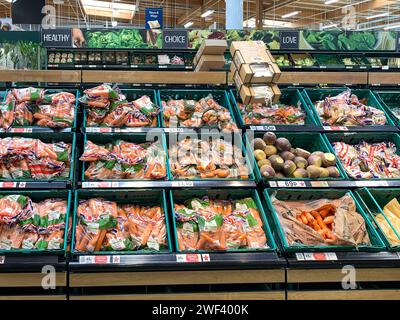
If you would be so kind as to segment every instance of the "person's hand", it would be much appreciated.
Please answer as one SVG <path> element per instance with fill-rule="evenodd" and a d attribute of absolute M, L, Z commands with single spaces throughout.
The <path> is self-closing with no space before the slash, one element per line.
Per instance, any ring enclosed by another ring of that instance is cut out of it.
<path fill-rule="evenodd" d="M 72 29 L 72 34 L 73 44 L 74 44 L 79 48 L 83 46 L 86 42 L 86 41 L 82 32 L 80 29 L 74 28 L 76 29 Z"/>

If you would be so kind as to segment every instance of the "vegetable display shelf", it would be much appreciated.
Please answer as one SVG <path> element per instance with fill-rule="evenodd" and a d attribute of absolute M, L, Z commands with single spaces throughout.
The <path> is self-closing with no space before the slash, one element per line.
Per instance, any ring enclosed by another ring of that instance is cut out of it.
<path fill-rule="evenodd" d="M 304 125 L 300 125 L 265 123 L 261 124 L 249 123 L 245 123 L 243 117 L 243 113 L 248 113 L 252 111 L 246 111 L 241 112 L 239 105 L 241 103 L 241 99 L 238 95 L 235 89 L 230 90 L 230 94 L 231 102 L 234 107 L 235 114 L 237 119 L 238 126 L 243 129 L 248 129 L 256 131 L 287 131 L 300 132 L 321 131 L 322 128 L 315 122 L 313 113 L 307 105 L 300 91 L 295 88 L 283 88 L 281 91 L 281 97 L 279 103 L 289 106 L 293 106 L 295 107 L 300 106 L 305 114 Z"/>
<path fill-rule="evenodd" d="M 373 107 L 381 111 L 385 112 L 386 120 L 386 125 L 366 125 L 364 126 L 358 125 L 340 126 L 342 125 L 325 126 L 315 108 L 316 101 L 322 101 L 328 97 L 332 97 L 342 93 L 347 89 L 335 89 L 331 88 L 329 89 L 304 89 L 302 93 L 306 102 L 311 110 L 314 112 L 315 121 L 323 128 L 325 132 L 339 131 L 360 132 L 374 132 L 378 131 L 383 132 L 398 132 L 398 129 L 390 116 L 388 116 L 377 97 L 376 97 L 372 91 L 364 89 L 352 89 L 350 93 L 357 96 L 360 101 L 366 99 L 365 105 Z"/>
<path fill-rule="evenodd" d="M 12 133 L 9 132 L 5 133 L 0 133 L 0 140 L 9 137 L 18 137 L 38 139 L 46 143 L 49 143 L 63 142 L 71 144 L 70 167 L 68 176 L 50 179 L 34 179 L 30 178 L 8 179 L 0 179 L 0 189 L 25 189 L 23 190 L 34 189 L 48 190 L 57 189 L 64 189 L 72 187 L 74 183 L 76 168 L 76 161 L 75 161 L 77 153 L 76 142 L 76 137 L 75 133 L 67 132 L 45 132 L 41 133 L 37 132 L 29 133 Z"/>

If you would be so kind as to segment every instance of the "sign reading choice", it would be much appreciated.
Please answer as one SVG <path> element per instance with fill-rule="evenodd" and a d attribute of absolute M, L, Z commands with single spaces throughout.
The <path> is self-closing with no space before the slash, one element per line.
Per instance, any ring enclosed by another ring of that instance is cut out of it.
<path fill-rule="evenodd" d="M 163 33 L 163 48 L 166 49 L 181 49 L 179 48 L 186 49 L 188 46 L 188 32 L 185 30 L 164 30 Z"/>

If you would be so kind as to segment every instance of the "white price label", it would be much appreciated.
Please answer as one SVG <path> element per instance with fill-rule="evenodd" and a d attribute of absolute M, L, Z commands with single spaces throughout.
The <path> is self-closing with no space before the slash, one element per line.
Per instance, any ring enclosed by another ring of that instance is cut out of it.
<path fill-rule="evenodd" d="M 97 256 L 80 256 L 79 259 L 79 264 L 117 264 L 121 262 L 120 256 L 114 256 L 101 255 Z"/>
<path fill-rule="evenodd" d="M 132 65 L 129 67 L 134 68 L 138 68 L 138 65 Z"/>
<path fill-rule="evenodd" d="M 118 128 L 98 127 L 94 127 L 90 128 L 86 128 L 86 132 L 93 133 L 111 133 L 116 131 L 114 130 Z"/>
<path fill-rule="evenodd" d="M 320 252 L 316 252 L 312 253 L 304 253 L 304 257 L 305 261 L 338 261 L 336 253 L 332 252 L 326 252 L 328 253 Z"/>
<path fill-rule="evenodd" d="M 184 129 L 182 128 L 166 128 L 163 130 L 167 133 L 183 133 Z"/>
<path fill-rule="evenodd" d="M 389 66 L 382 66 L 382 70 L 389 70 Z"/>
<path fill-rule="evenodd" d="M 194 182 L 192 181 L 172 181 L 171 184 L 172 187 L 192 187 L 194 186 Z"/>
<path fill-rule="evenodd" d="M 328 67 L 326 66 L 320 66 L 320 69 L 326 69 Z"/>
<path fill-rule="evenodd" d="M 113 187 L 113 183 L 109 182 L 83 182 L 82 184 L 82 188 L 109 188 Z"/>
<path fill-rule="evenodd" d="M 5 262 L 5 256 L 0 256 L 0 264 L 4 264 Z"/>
<path fill-rule="evenodd" d="M 277 184 L 278 187 L 287 188 L 305 188 L 306 186 L 306 185 L 305 181 L 278 181 Z"/>
<path fill-rule="evenodd" d="M 270 181 L 269 184 L 269 186 L 274 188 L 277 187 L 277 183 L 274 181 Z"/>
<path fill-rule="evenodd" d="M 159 69 L 166 69 L 169 67 L 166 65 L 159 65 Z"/>
<path fill-rule="evenodd" d="M 353 66 L 346 66 L 346 69 L 353 69 Z"/>
<path fill-rule="evenodd" d="M 19 188 L 26 188 L 26 182 L 20 182 L 18 185 Z"/>
<path fill-rule="evenodd" d="M 367 69 L 367 66 L 360 66 L 360 69 Z"/>
<path fill-rule="evenodd" d="M 305 258 L 303 253 L 297 253 L 295 254 L 296 256 L 297 261 L 305 261 Z"/>
<path fill-rule="evenodd" d="M 312 181 L 311 184 L 312 187 L 329 187 L 329 183 L 326 181 Z"/>
<path fill-rule="evenodd" d="M 250 130 L 257 131 L 276 131 L 276 127 L 274 126 L 250 126 Z"/>
<path fill-rule="evenodd" d="M 323 129 L 326 131 L 347 131 L 349 130 L 348 127 L 342 126 L 323 126 Z"/>

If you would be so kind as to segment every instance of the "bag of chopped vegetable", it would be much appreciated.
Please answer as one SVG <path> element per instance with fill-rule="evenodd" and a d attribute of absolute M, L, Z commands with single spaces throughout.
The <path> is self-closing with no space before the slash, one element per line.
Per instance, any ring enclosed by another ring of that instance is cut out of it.
<path fill-rule="evenodd" d="M 17 101 L 17 102 L 21 102 L 38 103 L 43 99 L 44 95 L 44 91 L 45 90 L 36 88 L 30 87 L 26 88 L 18 89 L 13 89 L 12 91 L 14 96 Z"/>
<path fill-rule="evenodd" d="M 5 165 L 9 174 L 10 174 L 12 180 L 13 179 L 30 179 L 32 178 L 29 166 L 29 163 L 27 159 L 21 159 L 17 156 L 15 157 L 10 157 L 4 160 Z"/>
<path fill-rule="evenodd" d="M 166 176 L 166 153 L 163 148 L 160 142 L 156 142 L 151 144 L 147 149 L 148 155 L 146 159 L 146 164 L 144 178 L 147 179 L 164 179 Z"/>
<path fill-rule="evenodd" d="M 65 103 L 74 104 L 76 100 L 76 98 L 74 94 L 67 92 L 60 92 L 49 94 L 48 94 L 46 90 L 43 99 L 41 103 L 46 104 L 54 104 Z"/>
<path fill-rule="evenodd" d="M 20 126 L 28 126 L 32 125 L 33 121 L 33 114 L 31 109 L 27 103 L 28 102 L 23 102 L 16 104 L 14 112 L 14 124 Z"/>
<path fill-rule="evenodd" d="M 156 117 L 160 111 L 160 108 L 152 102 L 149 96 L 145 95 L 140 98 L 136 100 L 133 101 L 133 105 L 141 112 L 147 116 L 152 117 Z"/>
<path fill-rule="evenodd" d="M 1 115 L 0 119 L 1 127 L 5 129 L 6 130 L 10 128 L 13 124 L 15 115 L 14 110 L 16 102 L 12 94 L 10 92 L 9 95 L 8 93 L 4 102 L 0 104 L 0 115 Z"/>
<path fill-rule="evenodd" d="M 189 209 L 182 205 L 174 204 L 174 208 L 177 231 L 178 245 L 180 251 L 189 250 L 196 250 L 196 246 L 198 242 L 199 238 L 199 230 L 197 222 L 197 213 L 193 210 Z"/>
<path fill-rule="evenodd" d="M 200 234 L 196 247 L 197 250 L 225 250 L 226 248 L 225 243 L 222 232 L 223 216 L 214 212 L 210 208 L 210 200 L 206 197 L 207 198 L 199 199 L 195 198 L 190 201 L 188 208 L 193 210 L 198 213 L 197 220 L 198 225 Z"/>
<path fill-rule="evenodd" d="M 96 87 L 90 89 L 86 89 L 84 92 L 85 95 L 90 98 L 93 99 L 99 98 L 116 100 L 120 97 L 118 88 L 117 87 L 113 88 L 107 84 L 103 84 Z"/>
<path fill-rule="evenodd" d="M 252 198 L 244 198 L 246 199 L 236 200 L 235 206 L 234 215 L 243 217 L 245 219 L 241 221 L 243 230 L 245 234 L 245 239 L 246 247 L 252 249 L 256 249 L 265 248 L 267 245 L 267 239 L 265 233 L 263 229 L 263 223 L 257 208 L 256 204 Z"/>
<path fill-rule="evenodd" d="M 62 248 L 64 241 L 64 230 L 59 230 L 57 231 L 53 231 L 52 233 L 44 235 L 40 235 L 38 240 L 35 245 L 36 248 L 40 250 L 58 250 Z"/>
<path fill-rule="evenodd" d="M 50 159 L 62 162 L 69 162 L 70 160 L 71 144 L 65 143 L 61 141 L 62 142 L 49 143 L 45 143 L 37 139 L 36 144 L 35 153 L 37 158 L 50 158 Z"/>
<path fill-rule="evenodd" d="M 83 200 L 79 202 L 77 213 L 78 214 L 79 222 L 76 228 L 76 249 L 79 251 L 98 251 L 102 249 L 104 240 L 106 236 L 107 230 L 109 230 L 117 227 L 117 205 L 114 201 L 109 201 L 99 198 L 94 198 L 87 200 Z"/>
<path fill-rule="evenodd" d="M 20 249 L 23 239 L 24 235 L 21 229 L 18 225 L 13 224 L 11 225 L 0 225 L 0 249 L 4 250 L 19 249 Z"/>
<path fill-rule="evenodd" d="M 106 233 L 106 237 L 104 245 L 104 249 L 108 251 L 126 251 L 133 250 L 134 248 L 131 241 L 125 232 L 124 232 L 119 229 L 115 228 L 110 230 Z"/>
<path fill-rule="evenodd" d="M 37 220 L 35 219 L 38 223 L 37 227 L 40 234 L 48 234 L 65 228 L 65 223 L 67 207 L 67 201 L 60 199 L 47 199 L 37 204 L 37 212 L 39 216 Z"/>
<path fill-rule="evenodd" d="M 400 233 L 400 205 L 397 199 L 393 198 L 389 203 L 387 203 L 383 209 L 384 214 L 380 213 L 375 216 L 375 219 L 381 229 L 392 246 L 396 246 L 400 245 L 400 238 L 396 235 Z M 397 231 L 397 234 L 394 232 Z"/>
<path fill-rule="evenodd" d="M 12 224 L 29 217 L 31 213 L 29 210 L 25 210 L 27 205 L 30 200 L 28 197 L 21 195 L 12 195 L 0 196 L 0 223 L 8 224 Z"/>
<path fill-rule="evenodd" d="M 310 201 L 281 201 L 272 196 L 272 202 L 275 209 L 289 245 L 294 246 L 298 244 L 313 246 L 320 245 L 344 245 L 357 246 L 362 244 L 369 245 L 370 241 L 364 218 L 356 211 L 356 206 L 352 197 L 348 193 L 339 199 L 322 199 Z"/>

